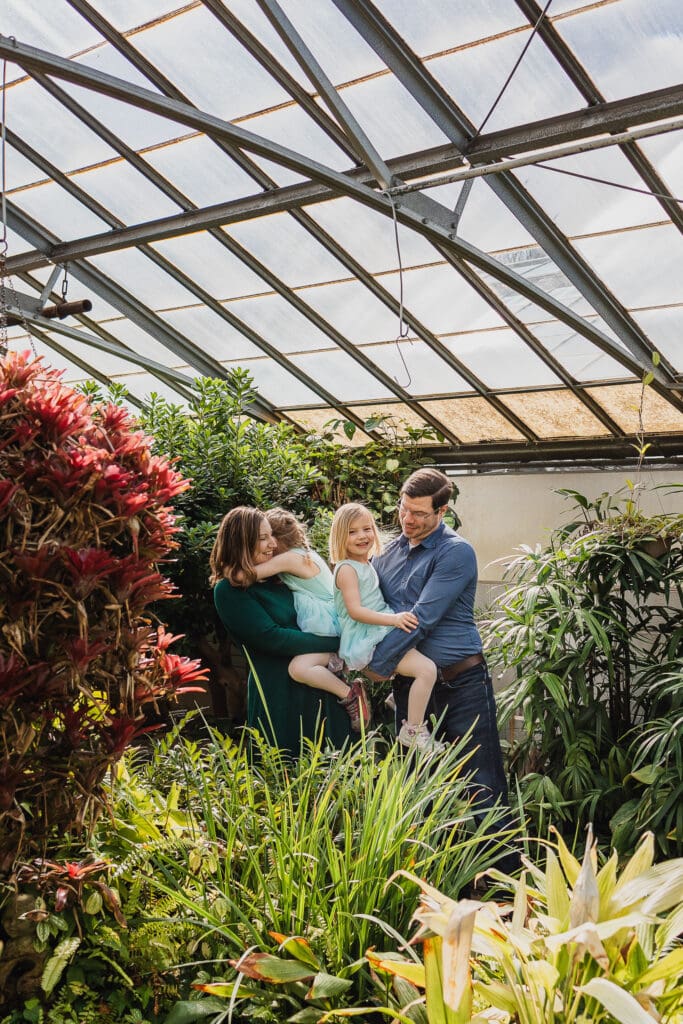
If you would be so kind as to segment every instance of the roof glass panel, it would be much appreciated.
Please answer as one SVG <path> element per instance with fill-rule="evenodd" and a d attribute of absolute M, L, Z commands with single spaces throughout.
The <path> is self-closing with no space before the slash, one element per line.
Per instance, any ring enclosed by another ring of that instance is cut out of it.
<path fill-rule="evenodd" d="M 289 96 L 281 87 L 207 9 L 201 5 L 134 35 L 134 45 L 199 109 L 227 120 L 235 120 L 254 111 L 268 108 L 290 100 Z"/>
<path fill-rule="evenodd" d="M 199 206 L 207 206 L 261 191 L 254 180 L 204 135 L 194 135 L 178 142 L 145 153 L 145 160 L 176 186 L 182 193 Z M 201 167 L 201 174 L 196 173 Z"/>
<path fill-rule="evenodd" d="M 456 334 L 442 339 L 449 349 L 490 388 L 512 388 L 526 385 L 535 386 L 559 383 L 557 376 L 514 331 L 507 327 L 498 330 Z"/>
<path fill-rule="evenodd" d="M 329 430 L 327 425 L 329 421 L 339 419 L 339 411 L 328 407 L 319 409 L 295 410 L 288 410 L 287 417 L 307 430 L 317 434 L 322 434 Z M 362 446 L 370 441 L 370 437 L 359 428 L 355 432 L 352 438 L 348 438 L 343 429 L 339 428 L 334 432 L 334 439 L 338 442 L 351 447 Z"/>
<path fill-rule="evenodd" d="M 357 260 L 372 273 L 397 269 L 398 265 L 393 220 L 389 217 L 359 204 L 348 198 L 343 197 L 308 208 L 308 215 L 329 233 Z M 441 260 L 431 244 L 422 236 L 399 223 L 398 232 L 403 267 Z"/>
<path fill-rule="evenodd" d="M 32 184 L 45 180 L 45 173 L 37 166 L 15 149 L 7 141 L 6 156 L 6 179 L 8 194 L 13 189 L 28 184 Z"/>
<path fill-rule="evenodd" d="M 566 177 L 556 172 L 562 170 L 603 179 L 616 184 L 638 189 L 646 187 L 640 176 L 616 146 L 552 161 L 547 168 L 531 166 L 517 169 L 517 177 L 547 211 L 562 230 L 570 236 L 624 228 L 662 219 L 662 209 L 656 198 L 598 182 Z"/>
<path fill-rule="evenodd" d="M 84 87 L 61 80 L 60 88 L 73 97 L 81 106 L 131 147 L 140 148 L 172 139 L 183 133 L 185 129 L 177 123 L 142 109 L 122 100 L 114 99 Z M 107 73 L 158 94 L 157 88 L 109 43 L 85 54 L 79 62 L 90 68 Z"/>
<path fill-rule="evenodd" d="M 498 315 L 449 264 L 440 264 L 425 268 L 409 270 L 404 275 L 404 300 L 406 308 L 434 333 L 440 334 L 502 326 L 503 322 Z M 383 285 L 398 298 L 400 282 L 398 274 L 392 274 L 382 278 Z M 393 329 L 384 339 L 397 333 L 397 317 Z"/>
<path fill-rule="evenodd" d="M 335 85 L 377 72 L 383 67 L 380 59 L 330 0 L 317 0 L 314 6 L 309 0 L 287 0 L 286 13 L 328 77 Z"/>
<path fill-rule="evenodd" d="M 294 103 L 251 118 L 240 126 L 267 140 L 288 148 L 316 162 L 337 170 L 346 170 L 349 165 L 349 157 L 311 118 L 302 107 Z M 288 170 L 274 161 L 268 161 L 278 168 L 278 173 L 273 175 L 279 183 L 285 183 L 282 172 Z M 253 156 L 254 160 L 260 163 L 262 158 Z"/>
<path fill-rule="evenodd" d="M 636 81 L 639 93 L 657 89 L 680 82 L 680 56 L 683 33 L 683 8 L 678 0 L 620 0 L 620 2 L 592 6 L 589 10 L 555 22 L 556 28 L 576 53 L 607 100 L 632 95 Z"/>
<path fill-rule="evenodd" d="M 401 152 L 413 151 L 446 143 L 447 137 L 427 115 L 392 73 L 374 78 L 342 90 L 341 97 L 377 149 L 392 156 Z"/>
<path fill-rule="evenodd" d="M 602 436 L 610 434 L 608 429 L 583 405 L 578 397 L 568 390 L 547 390 L 542 391 L 504 395 L 500 397 L 502 401 L 541 438 L 582 437 Z"/>
<path fill-rule="evenodd" d="M 310 284 L 347 276 L 349 272 L 297 222 L 285 212 L 229 226 L 229 233 L 251 253 L 290 286 Z"/>
<path fill-rule="evenodd" d="M 134 224 L 178 213 L 180 208 L 177 204 L 162 192 L 138 171 L 127 162 L 119 160 L 76 176 L 76 183 L 109 210 L 113 215 L 126 224 Z"/>
<path fill-rule="evenodd" d="M 65 171 L 110 159 L 116 155 L 114 151 L 49 93 L 33 81 L 24 81 L 8 89 L 6 103 L 7 126 L 61 170 Z M 50 130 L 46 132 L 45 125 L 50 125 Z"/>
<path fill-rule="evenodd" d="M 334 347 L 329 337 L 282 297 L 274 293 L 268 293 L 257 297 L 245 299 L 225 304 L 229 311 L 248 324 L 280 352 L 287 353 Z"/>
<path fill-rule="evenodd" d="M 468 0 L 421 0 L 417 3 L 406 0 L 376 0 L 375 5 L 393 25 L 414 51 L 422 57 L 452 48 L 458 48 L 525 23 L 519 12 L 508 0 L 480 0 L 475 4 Z"/>
<path fill-rule="evenodd" d="M 683 305 L 678 305 L 667 308 L 648 309 L 634 312 L 633 316 L 636 321 L 645 331 L 657 350 L 669 360 L 679 373 L 683 373 Z"/>
<path fill-rule="evenodd" d="M 398 329 L 398 317 L 357 281 L 351 280 L 320 286 L 306 291 L 306 301 L 315 309 L 333 326 L 350 340 L 360 343 L 387 340 L 396 336 Z M 390 287 L 389 278 L 382 278 L 385 286 Z"/>
<path fill-rule="evenodd" d="M 140 327 L 129 319 L 121 317 L 100 322 L 100 326 L 114 337 L 138 353 L 142 352 L 147 357 L 164 365 L 178 369 L 183 365 L 182 359 Z M 100 313 L 100 299 L 93 299 L 94 313 Z"/>
<path fill-rule="evenodd" d="M 683 413 L 676 409 L 660 395 L 651 388 L 635 383 L 610 387 L 606 386 L 587 389 L 618 424 L 624 430 L 631 433 L 638 433 L 641 429 L 647 433 L 671 432 L 683 430 Z"/>
<path fill-rule="evenodd" d="M 347 403 L 353 400 L 382 399 L 391 396 L 391 392 L 348 354 L 338 349 L 321 352 L 309 353 L 292 357 L 293 362 L 318 384 L 341 401 Z"/>
<path fill-rule="evenodd" d="M 263 397 L 278 407 L 284 407 L 290 405 L 320 404 L 321 397 L 285 369 L 271 359 L 263 358 L 262 359 L 246 360 L 239 364 L 249 371 L 253 378 L 255 385 Z"/>
<path fill-rule="evenodd" d="M 93 213 L 85 206 L 53 182 L 16 192 L 12 197 L 14 203 L 50 231 L 63 238 L 71 238 L 107 230 L 108 224 Z"/>
<path fill-rule="evenodd" d="M 480 179 L 474 179 L 469 195 L 466 200 L 457 231 L 460 236 L 480 249 L 489 252 L 523 246 L 534 246 L 534 240 L 529 232 L 496 196 L 488 183 Z M 464 185 L 452 185 L 428 190 L 428 196 L 445 204 L 450 210 L 455 208 Z"/>
<path fill-rule="evenodd" d="M 202 288 L 221 300 L 263 291 L 265 286 L 261 278 L 248 267 L 213 236 L 205 232 L 194 234 L 154 243 L 152 247 L 158 251 Z"/>
<path fill-rule="evenodd" d="M 560 321 L 552 320 L 534 325 L 533 332 L 535 336 L 568 372 L 572 378 L 578 381 L 627 378 L 632 376 L 631 372 L 615 359 L 603 352 L 585 338 L 577 333 L 572 328 Z M 593 317 L 588 321 L 593 323 Z"/>
<path fill-rule="evenodd" d="M 519 56 L 531 31 L 530 27 L 522 32 L 516 32 L 434 59 L 428 63 L 429 70 L 456 100 L 459 107 L 477 127 L 482 123 Z M 486 126 L 487 132 L 547 117 L 583 106 L 585 101 L 550 53 L 540 37 L 535 36 Z M 543 82 L 543 88 L 538 88 L 538 82 Z"/>
<path fill-rule="evenodd" d="M 131 372 L 131 363 L 127 360 L 88 344 L 86 341 L 80 342 L 70 337 L 66 338 L 55 333 L 54 338 L 56 342 L 76 356 L 94 366 L 102 373 L 114 377 Z M 70 378 L 74 380 L 82 380 L 85 376 L 81 369 L 76 377 Z M 79 324 L 70 324 L 77 328 Z M 48 332 L 51 336 L 53 332 Z"/>
<path fill-rule="evenodd" d="M 91 5 L 103 15 L 115 27 L 122 30 L 132 29 L 148 22 L 173 10 L 179 6 L 179 0 L 90 0 Z"/>
<path fill-rule="evenodd" d="M 195 297 L 140 252 L 133 250 L 125 250 L 92 257 L 89 261 L 105 274 L 131 292 L 146 305 L 153 309 L 165 309 L 195 303 Z"/>
<path fill-rule="evenodd" d="M 50 4 L 42 4 L 38 7 L 23 0 L 3 0 L 3 33 L 9 25 L 13 36 L 19 41 L 54 53 L 66 57 L 102 42 L 102 37 L 90 24 L 77 14 L 65 0 L 50 0 Z"/>
<path fill-rule="evenodd" d="M 576 247 L 602 280 L 625 306 L 631 308 L 683 302 L 683 237 L 672 225 L 663 225 L 622 233 L 615 239 L 612 235 L 583 239 L 576 242 Z"/>
<path fill-rule="evenodd" d="M 205 306 L 198 305 L 182 309 L 167 311 L 162 318 L 179 331 L 202 351 L 224 362 L 259 356 L 262 351 L 255 345 L 239 330 Z"/>
<path fill-rule="evenodd" d="M 573 312 L 583 316 L 594 312 L 588 303 L 557 266 L 540 247 L 535 246 L 493 255 L 501 263 L 530 282 L 557 301 L 570 308 Z M 505 303 L 509 310 L 526 323 L 533 322 L 539 318 L 539 306 L 515 289 L 514 284 L 500 281 L 485 273 L 479 273 L 481 277 Z M 540 315 L 541 319 L 548 318 L 548 313 Z"/>
<path fill-rule="evenodd" d="M 438 354 L 422 341 L 408 339 L 388 344 L 363 347 L 364 353 L 393 379 L 395 383 L 413 395 L 425 395 L 455 392 L 470 392 L 472 388 L 459 373 L 444 361 Z"/>
<path fill-rule="evenodd" d="M 525 440 L 524 436 L 499 412 L 484 397 L 473 397 L 446 400 L 426 401 L 421 403 L 427 411 L 440 420 L 464 443 L 474 443 L 482 441 Z"/>
<path fill-rule="evenodd" d="M 679 200 L 683 195 L 683 132 L 678 131 L 657 137 L 641 139 L 638 144 L 656 168 L 664 181 L 669 187 L 671 191 Z"/>

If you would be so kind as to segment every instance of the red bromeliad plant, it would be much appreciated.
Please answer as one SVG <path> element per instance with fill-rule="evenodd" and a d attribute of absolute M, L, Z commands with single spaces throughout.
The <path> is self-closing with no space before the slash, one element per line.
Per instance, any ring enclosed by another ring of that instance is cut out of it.
<path fill-rule="evenodd" d="M 128 411 L 112 405 L 94 407 L 87 398 L 61 383 L 59 375 L 25 353 L 8 353 L 0 362 L 0 877 L 10 869 L 18 853 L 39 852 L 50 831 L 71 832 L 84 828 L 102 804 L 102 782 L 109 767 L 135 738 L 147 730 L 144 707 L 187 690 L 187 684 L 204 679 L 198 663 L 168 652 L 173 638 L 146 613 L 149 603 L 172 596 L 172 588 L 156 567 L 176 545 L 174 518 L 169 502 L 189 486 L 166 459 L 150 454 L 150 439 L 138 430 Z"/>

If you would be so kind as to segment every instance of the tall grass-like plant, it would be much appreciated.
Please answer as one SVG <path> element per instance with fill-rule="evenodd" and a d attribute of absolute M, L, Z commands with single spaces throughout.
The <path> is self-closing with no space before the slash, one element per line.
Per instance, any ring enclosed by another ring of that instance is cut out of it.
<path fill-rule="evenodd" d="M 683 852 L 683 633 L 680 616 L 683 596 L 683 515 L 644 516 L 630 499 L 604 495 L 593 503 L 575 492 L 567 492 L 577 503 L 580 518 L 555 532 L 547 549 L 526 551 L 509 566 L 507 589 L 483 630 L 488 657 L 494 669 L 516 668 L 517 679 L 498 698 L 502 725 L 515 714 L 523 716 L 523 730 L 511 747 L 511 765 L 525 805 L 542 834 L 550 818 L 570 838 L 593 820 L 598 835 L 625 853 L 633 849 L 639 833 L 651 827 L 661 850 L 667 854 Z"/>
<path fill-rule="evenodd" d="M 370 740 L 339 751 L 325 750 L 321 740 L 304 744 L 300 758 L 294 762 L 253 734 L 251 756 L 244 747 L 212 731 L 207 744 L 180 740 L 171 752 L 158 749 L 149 764 L 131 764 L 117 782 L 117 829 L 105 831 L 106 852 L 121 863 L 116 873 L 125 914 L 131 917 L 124 890 L 143 883 L 157 909 L 163 904 L 170 919 L 183 921 L 192 931 L 185 962 L 216 959 L 216 965 L 193 973 L 199 984 L 235 978 L 235 969 L 220 970 L 227 958 L 237 961 L 250 946 L 275 952 L 286 936 L 301 936 L 329 974 L 354 977 L 352 998 L 358 998 L 370 981 L 367 970 L 356 978 L 353 966 L 370 946 L 406 930 L 414 904 L 402 885 L 386 886 L 387 879 L 399 869 L 420 871 L 453 895 L 476 874 L 491 865 L 510 837 L 495 834 L 496 811 L 474 821 L 461 749 L 454 747 L 441 757 L 412 764 L 392 747 L 381 756 Z M 131 822 L 129 811 L 134 804 L 144 812 Z M 170 753 L 173 763 L 172 782 L 164 765 Z M 284 1020 L 282 1006 L 265 1019 Z M 272 996 L 254 996 L 263 1010 Z M 172 808 L 165 804 L 162 793 L 173 794 Z"/>

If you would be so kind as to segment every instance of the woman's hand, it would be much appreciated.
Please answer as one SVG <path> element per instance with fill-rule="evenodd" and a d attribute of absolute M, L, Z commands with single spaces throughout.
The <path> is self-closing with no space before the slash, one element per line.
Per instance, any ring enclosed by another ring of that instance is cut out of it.
<path fill-rule="evenodd" d="M 393 617 L 393 625 L 397 628 L 409 633 L 413 631 L 418 625 L 418 619 L 412 612 L 403 612 L 395 613 Z"/>

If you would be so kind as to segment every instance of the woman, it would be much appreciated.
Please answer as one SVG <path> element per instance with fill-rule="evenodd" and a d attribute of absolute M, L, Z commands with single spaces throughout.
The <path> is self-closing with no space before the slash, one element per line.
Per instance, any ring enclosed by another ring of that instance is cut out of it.
<path fill-rule="evenodd" d="M 298 630 L 292 592 L 275 578 L 258 582 L 254 567 L 271 559 L 275 553 L 276 545 L 269 522 L 261 510 L 238 506 L 224 517 L 211 553 L 210 564 L 215 605 L 222 623 L 235 642 L 243 646 L 253 667 L 248 676 L 247 724 L 261 731 L 266 738 L 280 748 L 295 752 L 299 750 L 301 737 L 315 738 L 320 722 L 324 720 L 327 738 L 336 746 L 341 746 L 350 733 L 349 716 L 333 696 L 296 683 L 289 676 L 288 665 L 293 655 L 325 651 L 336 652 L 339 642 L 338 636 L 323 637 Z"/>

